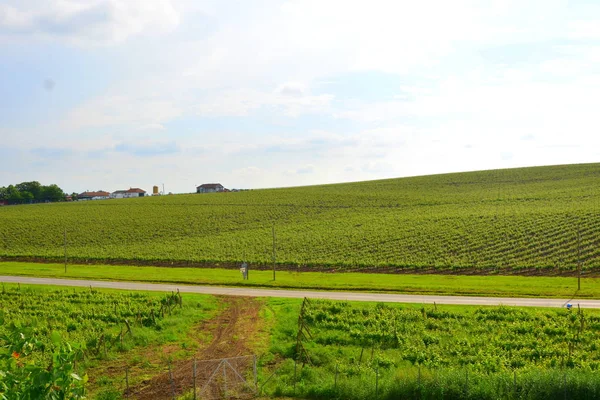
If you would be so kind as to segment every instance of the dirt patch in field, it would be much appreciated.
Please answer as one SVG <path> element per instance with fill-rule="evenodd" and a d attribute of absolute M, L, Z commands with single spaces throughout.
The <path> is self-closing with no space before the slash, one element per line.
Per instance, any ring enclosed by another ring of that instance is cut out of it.
<path fill-rule="evenodd" d="M 254 354 L 250 344 L 260 331 L 260 318 L 259 314 L 262 304 L 259 300 L 253 298 L 239 297 L 219 297 L 225 304 L 223 311 L 214 318 L 203 323 L 199 328 L 202 334 L 211 333 L 212 341 L 204 348 L 197 352 L 195 356 L 196 360 L 215 360 L 232 357 L 247 356 Z M 175 362 L 171 365 L 171 372 L 165 372 L 130 388 L 128 392 L 123 394 L 131 398 L 145 400 L 171 399 L 174 393 L 179 396 L 190 391 L 193 386 L 193 368 L 194 358 Z M 219 363 L 198 363 L 196 378 L 197 383 L 206 382 Z M 251 357 L 233 361 L 235 369 L 246 369 L 251 366 L 252 361 Z"/>

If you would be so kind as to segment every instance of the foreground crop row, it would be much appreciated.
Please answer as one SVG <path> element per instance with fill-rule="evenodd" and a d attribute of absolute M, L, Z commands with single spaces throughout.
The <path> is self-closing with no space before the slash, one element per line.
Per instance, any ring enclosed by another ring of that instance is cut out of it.
<path fill-rule="evenodd" d="M 210 296 L 189 296 L 184 299 L 177 293 L 160 294 L 156 293 L 125 292 L 89 289 L 59 289 L 48 287 L 36 287 L 2 284 L 0 288 L 0 352 L 7 357 L 14 372 L 24 368 L 45 370 L 56 364 L 56 351 L 67 354 L 70 363 L 69 370 L 81 377 L 88 375 L 90 380 L 87 386 L 95 393 L 123 393 L 126 366 L 130 368 L 144 366 L 144 373 L 160 371 L 163 363 L 162 357 L 177 358 L 178 353 L 160 354 L 160 345 L 177 342 L 183 352 L 194 352 L 197 343 L 188 336 L 189 329 L 208 316 L 215 305 Z M 19 341 L 10 340 L 16 331 L 18 337 L 28 338 L 22 345 L 27 347 L 10 354 L 4 354 L 4 350 L 14 348 Z M 155 346 L 156 360 L 143 355 L 151 348 Z M 144 377 L 131 376 L 129 383 L 133 384 Z M 0 399 L 4 395 L 0 385 Z M 65 342 L 70 344 L 66 352 Z M 9 391 L 17 389 L 4 388 Z"/>
<path fill-rule="evenodd" d="M 600 393 L 599 354 L 600 310 L 526 309 L 510 307 L 477 307 L 401 305 L 337 302 L 320 300 L 270 299 L 265 301 L 260 321 L 252 321 L 262 327 L 260 337 L 245 338 L 259 344 L 258 382 L 262 394 L 305 398 L 382 399 L 405 398 L 440 399 L 565 399 L 594 399 Z M 165 295 L 84 289 L 61 289 L 7 285 L 0 294 L 2 317 L 0 328 L 0 348 L 14 350 L 14 343 L 6 340 L 18 328 L 36 338 L 38 348 L 53 351 L 30 354 L 26 352 L 2 353 L 2 360 L 10 360 L 12 371 L 27 363 L 42 371 L 39 366 L 51 365 L 57 354 L 67 354 L 69 359 L 68 369 L 77 375 L 74 379 L 88 375 L 95 394 L 117 398 L 123 394 L 126 372 L 122 364 L 144 373 L 135 375 L 137 382 L 163 370 L 141 356 L 156 353 L 156 343 L 168 343 L 166 356 L 172 357 L 189 346 L 186 342 L 192 329 L 214 305 L 214 298 L 186 295 L 183 299 L 175 293 Z M 61 344 L 64 338 L 74 344 L 68 350 Z M 262 340 L 271 340 L 266 348 Z M 100 337 L 110 338 L 102 343 Z"/>
<path fill-rule="evenodd" d="M 409 306 L 306 300 L 302 305 L 288 300 L 272 300 L 270 305 L 277 318 L 271 349 L 274 359 L 283 358 L 277 377 L 268 389 L 275 395 L 317 398 L 455 398 L 532 398 L 593 398 L 600 389 L 600 352 L 600 312 L 574 309 L 525 309 L 510 307 Z"/>

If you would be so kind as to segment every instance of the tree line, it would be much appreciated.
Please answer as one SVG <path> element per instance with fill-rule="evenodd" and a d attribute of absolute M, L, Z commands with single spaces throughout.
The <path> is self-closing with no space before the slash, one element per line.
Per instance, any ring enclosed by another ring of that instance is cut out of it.
<path fill-rule="evenodd" d="M 55 184 L 47 185 L 42 185 L 36 181 L 24 182 L 14 185 L 10 185 L 6 187 L 0 187 L 0 202 L 6 202 L 9 204 L 24 204 L 46 202 L 54 202 L 65 201 L 67 196 L 61 188 Z"/>

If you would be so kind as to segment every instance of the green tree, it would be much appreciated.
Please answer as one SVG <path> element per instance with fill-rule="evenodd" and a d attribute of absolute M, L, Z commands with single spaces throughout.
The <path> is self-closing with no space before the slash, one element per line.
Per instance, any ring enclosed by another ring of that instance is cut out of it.
<path fill-rule="evenodd" d="M 64 201 L 66 197 L 64 191 L 60 187 L 55 184 L 52 184 L 48 186 L 43 186 L 43 198 L 40 200 L 55 202 Z"/>
<path fill-rule="evenodd" d="M 13 204 L 17 204 L 22 203 L 23 199 L 23 198 L 20 191 L 13 185 L 9 185 L 6 189 L 6 195 L 5 199 L 9 201 L 9 203 Z"/>
<path fill-rule="evenodd" d="M 34 200 L 38 201 L 42 200 L 44 188 L 39 182 L 35 181 L 29 182 L 23 182 L 16 185 L 16 189 L 23 194 L 24 192 L 28 192 L 32 194 Z"/>
<path fill-rule="evenodd" d="M 7 187 L 0 187 L 0 200 L 6 200 L 11 204 L 16 204 L 36 202 L 49 201 L 53 202 L 60 201 L 64 201 L 66 196 L 62 189 L 55 184 L 45 186 L 36 181 L 29 182 L 23 182 L 16 185 L 10 185 Z"/>
<path fill-rule="evenodd" d="M 35 196 L 30 192 L 26 191 L 22 191 L 21 193 L 20 191 L 21 198 L 23 203 L 31 203 L 34 199 L 35 201 Z"/>

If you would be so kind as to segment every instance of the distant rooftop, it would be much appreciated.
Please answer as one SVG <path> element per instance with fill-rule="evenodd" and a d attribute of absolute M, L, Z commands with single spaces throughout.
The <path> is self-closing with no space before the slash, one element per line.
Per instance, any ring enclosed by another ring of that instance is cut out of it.
<path fill-rule="evenodd" d="M 206 184 L 203 184 L 197 187 L 200 188 L 211 189 L 215 189 L 219 187 L 223 187 L 224 186 L 219 183 L 210 183 Z"/>
<path fill-rule="evenodd" d="M 77 196 L 81 197 L 105 197 L 111 195 L 109 194 L 111 193 L 100 190 L 98 191 L 87 191 L 82 193 Z"/>

